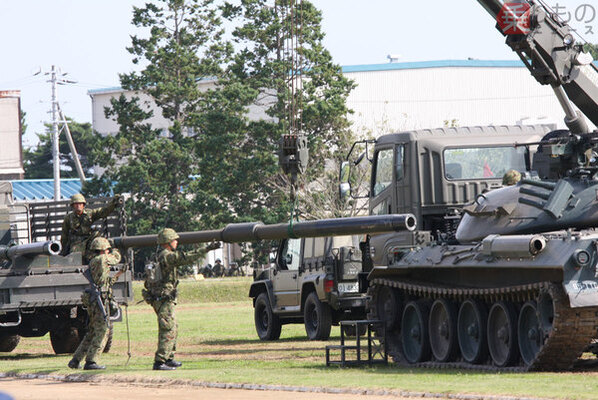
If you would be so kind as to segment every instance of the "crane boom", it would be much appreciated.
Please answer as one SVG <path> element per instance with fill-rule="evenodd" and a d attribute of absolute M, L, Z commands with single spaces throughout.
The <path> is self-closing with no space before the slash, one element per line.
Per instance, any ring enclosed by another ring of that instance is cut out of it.
<path fill-rule="evenodd" d="M 506 44 L 514 50 L 537 81 L 545 85 L 551 85 L 566 115 L 565 122 L 572 133 L 589 133 L 584 117 L 575 111 L 570 102 L 574 103 L 594 124 L 598 126 L 598 68 L 593 64 L 590 55 L 582 52 L 582 46 L 575 43 L 573 29 L 543 5 L 533 0 L 522 0 L 504 3 L 500 0 L 477 0 L 498 23 L 497 27 L 506 38 Z M 526 29 L 515 34 L 506 32 L 501 23 L 508 19 L 519 18 L 523 15 L 513 15 L 511 7 L 525 7 Z"/>

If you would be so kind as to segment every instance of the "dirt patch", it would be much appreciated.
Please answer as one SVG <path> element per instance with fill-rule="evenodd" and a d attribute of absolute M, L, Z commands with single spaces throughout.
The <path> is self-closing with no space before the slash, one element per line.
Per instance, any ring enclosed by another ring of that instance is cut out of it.
<path fill-rule="evenodd" d="M 301 392 L 297 391 L 265 390 L 257 388 L 253 390 L 232 388 L 215 388 L 198 386 L 182 385 L 171 383 L 154 384 L 146 382 L 110 382 L 104 379 L 99 382 L 69 382 L 47 379 L 24 379 L 12 378 L 0 378 L 0 393 L 10 396 L 16 400 L 27 400 L 31 399 L 40 400 L 71 399 L 102 400 L 116 398 L 125 398 L 129 400 L 152 400 L 173 399 L 182 400 L 191 399 L 195 400 L 201 399 L 254 400 L 361 400 L 366 399 L 378 400 L 391 399 L 398 400 L 406 398 L 391 394 L 385 395 L 378 395 L 370 393 L 357 394 L 345 393 L 321 393 L 310 391 Z"/>

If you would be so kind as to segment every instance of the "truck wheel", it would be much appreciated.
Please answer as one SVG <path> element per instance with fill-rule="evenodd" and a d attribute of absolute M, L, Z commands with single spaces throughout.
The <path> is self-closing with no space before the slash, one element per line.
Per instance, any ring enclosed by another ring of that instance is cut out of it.
<path fill-rule="evenodd" d="M 17 346 L 20 341 L 20 336 L 18 335 L 0 335 L 0 352 L 10 352 L 14 350 Z"/>
<path fill-rule="evenodd" d="M 83 337 L 82 334 L 80 338 L 79 330 L 75 327 L 69 325 L 57 330 L 50 331 L 50 336 L 51 344 L 55 354 L 61 354 L 74 353 Z"/>
<path fill-rule="evenodd" d="M 307 335 L 310 340 L 326 340 L 329 338 L 332 324 L 331 311 L 330 306 L 326 303 L 322 303 L 318 298 L 316 292 L 312 292 L 308 296 L 305 302 L 304 309 L 304 322 Z"/>
<path fill-rule="evenodd" d="M 262 292 L 256 299 L 254 310 L 254 316 L 256 331 L 261 340 L 275 340 L 279 339 L 281 332 L 281 324 L 279 318 L 273 313 L 268 296 L 266 292 Z"/>

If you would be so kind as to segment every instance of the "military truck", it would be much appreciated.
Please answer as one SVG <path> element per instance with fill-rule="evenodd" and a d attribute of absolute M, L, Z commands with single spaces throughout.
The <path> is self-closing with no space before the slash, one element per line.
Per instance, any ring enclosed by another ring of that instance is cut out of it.
<path fill-rule="evenodd" d="M 250 294 L 254 299 L 255 325 L 259 338 L 263 340 L 277 340 L 281 333 L 281 325 L 289 323 L 304 323 L 307 335 L 310 340 L 328 340 L 332 324 L 337 324 L 340 320 L 365 318 L 365 294 L 359 292 L 358 275 L 363 271 L 362 256 L 358 236 L 336 236 L 282 240 L 270 267 L 257 273 Z M 258 290 L 264 285 L 271 287 L 273 302 L 269 301 L 267 292 Z M 264 314 L 272 317 L 264 319 Z"/>
<path fill-rule="evenodd" d="M 10 182 L 0 182 L 0 198 L 3 202 L 0 206 L 0 352 L 9 352 L 15 349 L 21 337 L 39 337 L 50 333 L 51 346 L 56 354 L 69 353 L 74 351 L 85 334 L 87 313 L 81 302 L 81 293 L 90 285 L 82 273 L 87 266 L 83 265 L 81 253 L 73 253 L 65 256 L 61 255 L 60 236 L 62 221 L 69 208 L 69 201 L 50 201 L 16 204 L 12 202 L 12 187 Z M 126 226 L 123 213 L 121 209 L 105 219 L 95 223 L 93 228 L 105 236 L 120 236 L 125 234 Z M 113 286 L 115 300 L 120 304 L 132 301 L 132 278 L 130 267 Z M 111 198 L 88 199 L 87 207 L 96 208 L 107 204 Z M 114 308 L 109 320 L 116 321 L 121 317 L 120 308 Z M 111 347 L 111 330 L 104 352 Z M 113 266 L 113 273 L 123 265 Z"/>
<path fill-rule="evenodd" d="M 392 257 L 392 248 L 415 246 L 435 240 L 453 241 L 460 218 L 461 208 L 489 190 L 501 186 L 503 175 L 511 169 L 523 172 L 531 170 L 532 160 L 541 139 L 556 127 L 550 124 L 533 125 L 457 127 L 416 130 L 384 135 L 375 140 L 357 141 L 341 167 L 340 178 L 340 195 L 358 197 L 350 182 L 353 168 L 365 158 L 354 153 L 359 144 L 363 145 L 371 165 L 371 178 L 367 195 L 370 216 L 397 213 L 413 213 L 417 220 L 417 228 L 413 231 L 375 235 L 371 239 L 372 258 L 375 265 L 388 265 L 388 257 Z"/>

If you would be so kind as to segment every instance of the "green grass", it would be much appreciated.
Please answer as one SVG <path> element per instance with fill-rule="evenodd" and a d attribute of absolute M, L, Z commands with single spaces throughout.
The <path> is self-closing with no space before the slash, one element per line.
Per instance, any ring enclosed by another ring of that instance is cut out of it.
<path fill-rule="evenodd" d="M 126 323 L 115 324 L 114 346 L 110 353 L 102 355 L 100 361 L 108 367 L 107 371 L 99 373 L 133 376 L 166 377 L 214 382 L 275 384 L 298 386 L 385 389 L 447 393 L 468 393 L 575 399 L 598 399 L 598 374 L 588 372 L 566 373 L 492 373 L 455 370 L 422 370 L 396 367 L 392 365 L 373 368 L 349 368 L 325 367 L 324 345 L 339 342 L 339 328 L 334 326 L 331 342 L 311 342 L 306 340 L 303 325 L 284 325 L 280 341 L 262 342 L 258 340 L 254 329 L 251 302 L 246 296 L 250 280 L 239 279 L 234 281 L 221 280 L 217 281 L 184 282 L 181 287 L 181 301 L 176 311 L 179 324 L 179 337 L 177 358 L 185 364 L 182 369 L 170 372 L 150 371 L 156 344 L 157 330 L 155 316 L 148 305 L 142 304 L 129 307 L 129 321 L 131 329 L 132 359 L 126 368 L 127 348 Z M 21 373 L 40 372 L 61 374 L 72 373 L 66 366 L 70 356 L 53 356 L 48 336 L 40 338 L 24 338 L 14 352 L 0 354 L 0 370 Z M 235 296 L 243 297 L 244 301 L 222 301 Z M 238 293 L 232 294 L 230 286 L 237 287 Z"/>
<path fill-rule="evenodd" d="M 186 303 L 207 303 L 218 302 L 245 301 L 249 300 L 248 295 L 250 286 L 252 281 L 252 277 L 233 277 L 235 278 L 209 279 L 196 281 L 190 278 L 181 281 L 178 287 L 179 297 L 179 304 Z M 144 283 L 140 281 L 135 281 L 133 287 L 134 299 L 137 301 L 142 299 L 141 292 Z"/>

